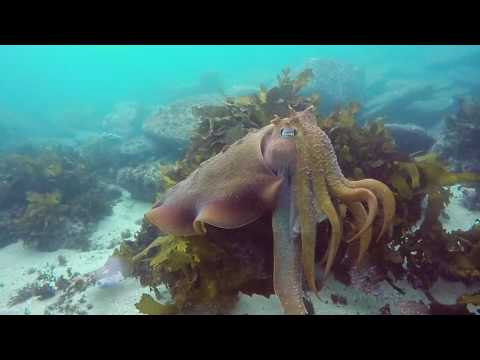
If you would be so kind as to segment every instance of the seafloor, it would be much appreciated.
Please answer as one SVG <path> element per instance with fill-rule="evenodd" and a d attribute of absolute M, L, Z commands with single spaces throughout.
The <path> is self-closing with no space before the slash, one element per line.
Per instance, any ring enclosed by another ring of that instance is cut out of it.
<path fill-rule="evenodd" d="M 133 200 L 128 192 L 124 191 L 120 201 L 113 207 L 113 214 L 101 221 L 91 237 L 93 250 L 81 251 L 61 249 L 53 252 L 40 252 L 23 246 L 20 241 L 0 249 L 0 314 L 23 314 L 34 315 L 64 313 L 50 310 L 51 305 L 57 302 L 60 295 L 44 300 L 33 298 L 24 303 L 9 307 L 7 302 L 20 289 L 35 279 L 36 275 L 31 269 L 40 270 L 55 264 L 53 270 L 57 277 L 70 271 L 84 274 L 100 268 L 112 254 L 111 243 L 118 240 L 122 232 L 129 229 L 132 234 L 140 228 L 139 222 L 151 204 Z M 429 302 L 423 292 L 413 288 L 405 279 L 394 284 L 403 291 L 404 295 L 383 280 L 373 294 L 367 294 L 355 288 L 346 286 L 330 277 L 319 298 L 311 297 L 316 314 L 329 315 L 366 315 L 381 314 L 388 303 L 391 314 L 403 314 L 405 306 L 409 301 L 422 302 L 428 306 Z M 111 288 L 89 287 L 83 292 L 75 294 L 69 301 L 71 306 L 76 308 L 79 313 L 88 314 L 135 315 L 140 314 L 135 305 L 147 289 L 141 287 L 136 279 L 128 278 Z M 445 212 L 446 216 L 442 220 L 443 225 L 447 230 L 468 229 L 480 215 L 480 211 L 470 211 L 463 207 L 461 200 L 463 195 L 459 187 L 453 187 L 451 201 Z M 268 298 L 259 295 L 250 296 L 242 294 L 230 314 L 248 314 L 253 315 L 284 314 L 278 299 L 275 295 Z M 480 290 L 480 284 L 469 288 L 464 283 L 439 280 L 431 289 L 431 293 L 436 300 L 444 304 L 455 304 L 457 297 L 465 293 Z M 60 254 L 67 260 L 65 266 L 57 266 Z M 163 288 L 164 296 L 168 298 L 168 290 Z M 474 313 L 479 309 L 468 308 Z M 409 312 L 411 315 L 411 307 L 407 307 Z"/>

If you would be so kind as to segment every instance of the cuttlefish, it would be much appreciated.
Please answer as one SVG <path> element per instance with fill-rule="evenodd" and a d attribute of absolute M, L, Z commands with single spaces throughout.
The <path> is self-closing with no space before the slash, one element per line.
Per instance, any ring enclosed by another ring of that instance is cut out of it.
<path fill-rule="evenodd" d="M 312 292 L 319 294 L 315 271 L 315 250 L 317 238 L 317 223 L 328 219 L 330 226 L 330 235 L 327 248 L 322 260 L 324 265 L 323 280 L 329 274 L 344 234 L 344 222 L 350 224 L 352 237 L 343 239 L 348 242 L 359 240 L 357 263 L 363 258 L 372 239 L 372 227 L 380 205 L 383 210 L 383 222 L 377 240 L 391 232 L 395 209 L 395 199 L 389 188 L 382 182 L 372 179 L 353 181 L 345 178 L 339 165 L 329 137 L 317 124 L 313 106 L 301 112 L 290 111 L 290 115 L 285 118 L 275 117 L 269 125 L 247 135 L 223 151 L 203 163 L 188 177 L 177 184 L 166 193 L 163 201 L 155 205 L 146 215 L 148 221 L 166 233 L 182 236 L 204 235 L 207 230 L 205 224 L 220 228 L 231 229 L 242 227 L 253 222 L 269 211 L 272 215 L 274 268 L 273 273 L 274 290 L 279 299 L 286 314 L 307 314 L 306 297 L 303 286 L 304 280 Z"/>

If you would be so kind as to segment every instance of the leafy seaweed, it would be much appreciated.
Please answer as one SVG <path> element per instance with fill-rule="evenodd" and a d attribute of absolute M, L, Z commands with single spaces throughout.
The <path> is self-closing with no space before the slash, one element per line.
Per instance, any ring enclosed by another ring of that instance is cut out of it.
<path fill-rule="evenodd" d="M 154 300 L 151 296 L 147 294 L 143 294 L 140 301 L 134 306 L 142 313 L 148 315 L 173 315 L 178 313 L 177 307 L 173 304 L 161 304 Z"/>

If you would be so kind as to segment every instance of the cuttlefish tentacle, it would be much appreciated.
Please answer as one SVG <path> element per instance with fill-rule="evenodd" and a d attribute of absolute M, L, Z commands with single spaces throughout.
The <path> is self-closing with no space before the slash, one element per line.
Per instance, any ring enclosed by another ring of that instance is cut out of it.
<path fill-rule="evenodd" d="M 370 201 L 369 211 L 369 215 L 367 221 L 373 220 L 376 215 L 377 208 L 374 203 L 378 198 L 383 208 L 383 223 L 382 228 L 377 238 L 377 241 L 385 234 L 387 230 L 391 231 L 395 210 L 395 200 L 393 194 L 387 186 L 378 180 L 372 179 L 365 179 L 354 181 L 349 180 L 345 178 L 338 163 L 333 146 L 330 140 L 324 131 L 319 128 L 311 119 L 310 121 L 296 122 L 308 131 L 303 131 L 309 134 L 305 140 L 312 144 L 312 149 L 316 156 L 315 166 L 323 168 L 328 184 L 335 196 L 344 196 L 348 202 L 348 197 L 352 195 L 351 189 L 362 189 L 365 196 L 364 201 Z M 367 223 L 356 237 L 359 237 L 371 224 Z M 375 200 L 373 200 L 371 195 L 364 191 L 369 189 L 374 195 Z"/>
<path fill-rule="evenodd" d="M 346 206 L 352 215 L 356 232 L 347 242 L 351 242 L 359 238 L 360 242 L 357 264 L 361 261 L 367 250 L 372 238 L 372 227 L 378 211 L 379 200 L 383 208 L 383 225 L 377 240 L 383 236 L 387 228 L 391 227 L 395 210 L 395 200 L 391 192 L 386 185 L 376 180 L 368 179 L 357 181 L 351 181 L 345 178 L 338 163 L 333 147 L 329 138 L 317 125 L 310 108 L 295 116 L 289 122 L 295 125 L 299 133 L 296 141 L 297 159 L 301 160 L 297 167 L 297 172 L 310 174 L 312 183 L 312 192 L 317 210 L 326 214 L 331 226 L 331 236 L 327 250 L 322 260 L 325 264 L 324 278 L 328 274 L 331 268 L 343 234 L 342 222 L 345 215 Z M 315 290 L 313 278 L 315 278 L 313 270 L 315 245 L 311 238 L 302 234 L 302 246 L 308 245 L 303 251 L 304 270 L 310 287 Z M 337 207 L 345 212 L 339 216 L 339 212 L 331 200 L 331 196 L 341 202 Z M 308 202 L 303 199 L 297 199 L 297 203 L 303 203 L 304 207 Z M 309 230 L 312 225 L 307 222 Z M 363 202 L 368 206 L 366 210 Z"/>

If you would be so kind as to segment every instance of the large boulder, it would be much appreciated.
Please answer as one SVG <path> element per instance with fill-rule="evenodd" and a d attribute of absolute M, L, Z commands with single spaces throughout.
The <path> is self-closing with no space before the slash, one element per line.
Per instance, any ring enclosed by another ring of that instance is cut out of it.
<path fill-rule="evenodd" d="M 426 127 L 438 124 L 443 117 L 451 111 L 455 104 L 455 99 L 468 93 L 468 89 L 458 85 L 451 81 L 425 81 L 412 78 L 384 78 L 371 85 L 367 91 L 368 98 L 363 107 L 362 116 L 366 119 L 371 119 L 377 117 L 384 117 L 387 122 L 399 123 L 407 119 L 411 123 L 419 124 Z"/>
<path fill-rule="evenodd" d="M 122 137 L 127 137 L 132 135 L 138 133 L 141 126 L 143 111 L 142 107 L 137 102 L 127 102 L 125 103 L 120 103 L 116 104 L 111 112 L 105 116 L 102 122 L 102 128 L 104 131 L 113 133 Z"/>
<path fill-rule="evenodd" d="M 206 105 L 215 105 L 223 102 L 223 98 L 219 96 L 205 95 L 207 96 L 198 96 L 177 101 L 165 106 L 158 106 L 144 122 L 143 127 L 144 134 L 154 142 L 158 148 L 177 155 L 181 154 L 186 148 L 189 142 L 194 129 L 198 126 L 200 119 L 194 114 L 193 108 Z"/>
<path fill-rule="evenodd" d="M 157 194 L 158 193 L 163 191 L 161 178 L 160 163 L 158 162 L 152 162 L 150 163 L 145 163 L 135 167 L 126 167 L 119 170 L 117 174 L 117 184 L 129 191 L 134 199 L 150 202 L 153 202 Z"/>
<path fill-rule="evenodd" d="M 406 154 L 423 153 L 429 151 L 435 143 L 435 138 L 428 133 L 425 129 L 413 124 L 386 124 L 385 127 L 390 133 L 393 138 L 398 149 Z"/>
<path fill-rule="evenodd" d="M 144 161 L 156 156 L 156 150 L 155 145 L 152 140 L 142 135 L 129 139 L 123 142 L 122 142 L 119 148 L 119 156 L 124 159 L 125 163 L 138 162 Z"/>

